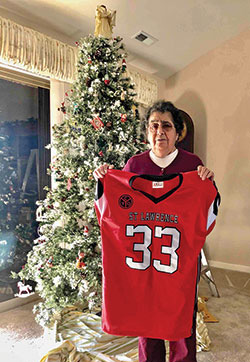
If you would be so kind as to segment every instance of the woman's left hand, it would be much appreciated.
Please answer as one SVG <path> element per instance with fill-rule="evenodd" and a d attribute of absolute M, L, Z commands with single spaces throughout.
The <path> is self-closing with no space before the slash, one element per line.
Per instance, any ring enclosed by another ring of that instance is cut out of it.
<path fill-rule="evenodd" d="M 208 169 L 207 167 L 203 166 L 202 167 L 201 165 L 197 167 L 198 175 L 202 178 L 200 179 L 204 180 L 208 178 L 212 181 L 214 180 L 214 172 Z"/>

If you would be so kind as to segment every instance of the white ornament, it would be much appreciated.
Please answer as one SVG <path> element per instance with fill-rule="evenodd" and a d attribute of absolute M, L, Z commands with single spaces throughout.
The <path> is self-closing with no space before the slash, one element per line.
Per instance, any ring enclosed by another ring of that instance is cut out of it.
<path fill-rule="evenodd" d="M 53 280 L 55 286 L 57 287 L 61 284 L 62 280 L 60 276 L 56 276 Z"/>
<path fill-rule="evenodd" d="M 46 217 L 44 215 L 45 209 L 43 205 L 41 205 L 37 208 L 36 213 L 36 220 L 38 221 L 42 221 L 46 219 Z"/>
<path fill-rule="evenodd" d="M 30 295 L 32 290 L 32 286 L 28 285 L 26 285 L 20 281 L 17 284 L 19 291 L 19 293 L 14 296 L 16 296 L 24 298 Z"/>

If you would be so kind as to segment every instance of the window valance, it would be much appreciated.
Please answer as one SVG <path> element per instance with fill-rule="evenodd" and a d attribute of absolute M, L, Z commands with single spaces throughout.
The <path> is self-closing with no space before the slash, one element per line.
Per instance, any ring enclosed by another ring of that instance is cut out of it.
<path fill-rule="evenodd" d="M 22 26 L 8 19 L 0 17 L 0 61 L 26 70 L 44 76 L 67 82 L 74 82 L 75 76 L 78 48 L 59 41 L 27 27 Z M 136 101 L 143 105 L 148 105 L 155 101 L 158 95 L 158 85 L 156 80 L 129 68 L 128 65 L 128 73 L 135 84 L 135 90 L 137 94 Z"/>
<path fill-rule="evenodd" d="M 71 81 L 74 79 L 75 67 L 77 56 L 77 50 L 73 47 L 26 27 L 17 24 L 8 19 L 0 17 L 0 58 L 3 62 L 14 65 L 38 74 L 65 81 Z"/>

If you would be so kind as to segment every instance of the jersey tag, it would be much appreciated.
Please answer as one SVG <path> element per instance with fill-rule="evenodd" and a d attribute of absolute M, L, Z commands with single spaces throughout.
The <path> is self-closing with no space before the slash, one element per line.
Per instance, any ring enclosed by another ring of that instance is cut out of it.
<path fill-rule="evenodd" d="M 152 188 L 156 189 L 157 188 L 163 188 L 164 187 L 164 183 L 163 182 L 153 181 L 152 184 Z"/>

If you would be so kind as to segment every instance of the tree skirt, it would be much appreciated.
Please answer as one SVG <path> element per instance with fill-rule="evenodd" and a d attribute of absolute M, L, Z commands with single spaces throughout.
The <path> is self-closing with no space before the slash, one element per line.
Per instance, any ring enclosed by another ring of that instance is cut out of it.
<path fill-rule="evenodd" d="M 138 338 L 130 337 L 122 337 L 110 335 L 103 332 L 101 328 L 101 317 L 92 314 L 80 312 L 74 307 L 68 307 L 63 312 L 60 320 L 57 325 L 57 341 L 63 342 L 60 346 L 47 353 L 40 362 L 86 362 L 90 361 L 97 362 L 101 361 L 110 362 L 138 362 Z M 209 351 L 210 340 L 207 328 L 204 322 L 203 313 L 198 311 L 197 316 L 197 351 Z M 168 342 L 166 341 L 166 347 L 168 351 Z"/>

